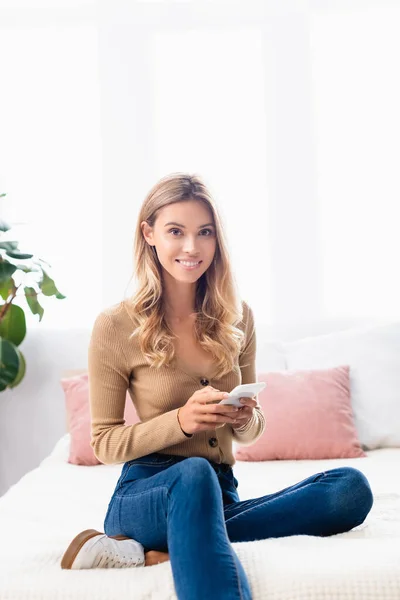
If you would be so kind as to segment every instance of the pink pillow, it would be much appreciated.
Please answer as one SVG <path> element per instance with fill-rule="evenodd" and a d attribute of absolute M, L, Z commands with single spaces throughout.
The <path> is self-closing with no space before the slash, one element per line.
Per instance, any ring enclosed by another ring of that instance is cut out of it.
<path fill-rule="evenodd" d="M 298 370 L 262 373 L 257 380 L 267 383 L 266 387 L 259 393 L 258 398 L 266 420 L 266 427 L 261 437 L 251 446 L 238 446 L 235 455 L 236 460 L 249 461 L 318 459 L 341 458 L 355 458 L 367 456 L 361 447 L 354 421 L 350 393 L 350 366 L 339 366 L 334 368 L 313 370 Z"/>
<path fill-rule="evenodd" d="M 96 457 L 90 444 L 91 438 L 91 420 L 89 398 L 89 392 L 88 373 L 82 374 L 68 378 L 62 378 L 60 381 L 64 391 L 67 416 L 70 434 L 70 449 L 68 462 L 72 464 L 91 466 L 102 464 Z M 129 393 L 127 391 L 124 418 L 127 425 L 132 425 L 140 421 L 137 414 Z"/>

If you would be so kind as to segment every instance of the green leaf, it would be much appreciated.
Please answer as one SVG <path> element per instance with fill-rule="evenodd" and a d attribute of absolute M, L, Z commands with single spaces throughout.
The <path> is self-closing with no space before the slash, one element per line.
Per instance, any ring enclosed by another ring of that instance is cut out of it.
<path fill-rule="evenodd" d="M 33 254 L 21 253 L 23 252 L 17 251 L 6 251 L 6 254 L 12 258 L 19 259 L 28 259 L 33 257 Z"/>
<path fill-rule="evenodd" d="M 17 268 L 16 266 L 7 261 L 2 261 L 1 259 L 0 264 L 0 284 L 2 284 L 7 281 L 8 281 L 11 276 L 13 275 Z"/>
<path fill-rule="evenodd" d="M 15 286 L 15 282 L 13 278 L 11 276 L 9 279 L 5 281 L 0 283 L 0 296 L 6 301 L 11 294 L 11 293 Z"/>
<path fill-rule="evenodd" d="M 43 279 L 38 284 L 42 291 L 45 296 L 51 296 L 55 295 L 57 298 L 61 299 L 66 298 L 58 290 L 53 279 L 49 277 L 45 270 L 42 268 L 43 275 Z"/>
<path fill-rule="evenodd" d="M 0 336 L 17 346 L 22 342 L 26 334 L 26 325 L 25 314 L 22 308 L 12 303 L 8 308 L 4 316 L 0 322 Z M 4 305 L 0 305 L 0 311 L 2 308 Z"/>
<path fill-rule="evenodd" d="M 15 387 L 20 383 L 24 376 L 26 371 L 26 362 L 24 356 L 21 351 L 17 348 L 15 348 L 19 358 L 19 369 L 16 378 L 7 386 L 11 389 Z"/>
<path fill-rule="evenodd" d="M 20 364 L 19 353 L 13 343 L 0 337 L 0 391 L 4 391 L 16 378 L 18 376 Z"/>
<path fill-rule="evenodd" d="M 8 241 L 6 242 L 0 242 L 0 249 L 3 249 L 9 251 L 10 249 L 10 251 L 14 250 L 18 248 L 18 242 L 16 241 Z"/>
<path fill-rule="evenodd" d="M 0 231 L 6 232 L 11 229 L 11 227 L 5 220 L 0 218 Z"/>
<path fill-rule="evenodd" d="M 36 290 L 32 287 L 24 287 L 24 289 L 26 300 L 33 315 L 38 314 L 39 316 L 39 322 L 41 321 L 44 313 L 44 310 L 40 304 L 37 299 L 37 294 Z"/>

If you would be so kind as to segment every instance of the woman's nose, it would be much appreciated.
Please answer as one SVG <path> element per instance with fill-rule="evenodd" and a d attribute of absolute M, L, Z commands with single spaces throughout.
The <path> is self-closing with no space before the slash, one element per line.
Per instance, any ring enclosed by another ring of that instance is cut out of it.
<path fill-rule="evenodd" d="M 186 240 L 184 244 L 183 245 L 183 249 L 184 251 L 195 255 L 197 251 L 197 247 L 195 242 L 194 241 Z"/>

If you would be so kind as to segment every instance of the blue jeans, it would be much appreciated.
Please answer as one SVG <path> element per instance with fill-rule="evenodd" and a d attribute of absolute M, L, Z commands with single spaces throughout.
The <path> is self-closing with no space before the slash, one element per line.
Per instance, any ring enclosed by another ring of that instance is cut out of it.
<path fill-rule="evenodd" d="M 109 536 L 121 534 L 139 541 L 146 551 L 151 549 L 169 553 L 175 589 L 179 600 L 247 600 L 252 598 L 251 589 L 245 572 L 231 543 L 295 535 L 327 536 L 348 531 L 364 521 L 373 504 L 373 496 L 367 478 L 358 470 L 351 467 L 341 467 L 318 473 L 280 491 L 253 499 L 240 501 L 237 490 L 238 482 L 229 465 L 217 464 L 202 457 L 185 457 L 156 453 L 125 462 L 109 504 L 104 524 L 104 532 Z"/>

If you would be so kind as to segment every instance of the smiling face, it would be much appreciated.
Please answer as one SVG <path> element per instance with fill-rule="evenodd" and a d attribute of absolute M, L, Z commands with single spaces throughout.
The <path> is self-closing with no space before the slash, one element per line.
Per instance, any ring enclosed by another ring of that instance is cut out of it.
<path fill-rule="evenodd" d="M 212 263 L 216 248 L 216 232 L 211 211 L 202 201 L 190 200 L 171 204 L 160 209 L 153 230 L 144 220 L 141 224 L 144 237 L 148 243 L 155 246 L 158 258 L 163 268 L 163 273 L 166 277 L 170 276 L 177 281 L 184 283 L 195 283 Z M 186 265 L 179 261 L 187 261 L 195 265 Z"/>

